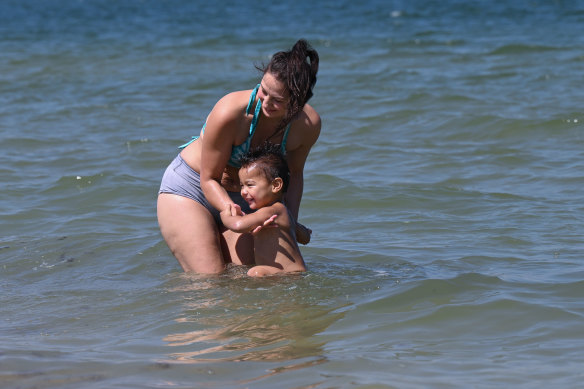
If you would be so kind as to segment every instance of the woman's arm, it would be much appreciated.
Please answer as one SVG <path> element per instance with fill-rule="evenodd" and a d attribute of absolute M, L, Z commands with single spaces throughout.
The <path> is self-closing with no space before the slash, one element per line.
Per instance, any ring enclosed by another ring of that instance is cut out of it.
<path fill-rule="evenodd" d="M 234 203 L 220 183 L 223 172 L 228 162 L 238 129 L 241 118 L 241 113 L 239 109 L 236 94 L 233 93 L 222 98 L 215 106 L 209 115 L 207 121 L 204 137 L 202 137 L 201 164 L 201 187 L 207 199 L 213 207 L 219 210 L 224 209 L 227 204 Z"/>
<path fill-rule="evenodd" d="M 297 221 L 304 186 L 303 174 L 305 163 L 312 147 L 320 135 L 321 123 L 320 117 L 313 108 L 307 105 L 305 107 L 304 118 L 299 125 L 297 134 L 298 138 L 288 144 L 294 144 L 294 147 L 287 151 L 287 160 L 290 172 L 290 180 L 287 193 L 285 198 L 285 202 L 295 220 Z M 310 240 L 312 231 L 301 224 L 297 222 L 296 225 L 296 238 L 299 244 L 308 244 Z"/>
<path fill-rule="evenodd" d="M 320 116 L 310 106 L 306 105 L 303 113 L 301 121 L 298 125 L 298 131 L 294 134 L 296 139 L 290 139 L 288 143 L 294 146 L 288 151 L 286 157 L 290 173 L 290 180 L 285 199 L 285 203 L 296 221 L 297 220 L 302 196 L 304 183 L 303 174 L 305 164 L 312 147 L 316 142 L 320 134 L 321 124 Z"/>
<path fill-rule="evenodd" d="M 293 217 L 297 219 L 299 211 L 300 202 L 302 197 L 303 189 L 303 173 L 299 172 L 295 178 L 291 173 L 290 181 L 287 193 L 286 200 L 285 200 L 291 211 Z M 312 230 L 297 221 L 295 222 L 295 234 L 297 242 L 304 245 L 310 243 Z"/>

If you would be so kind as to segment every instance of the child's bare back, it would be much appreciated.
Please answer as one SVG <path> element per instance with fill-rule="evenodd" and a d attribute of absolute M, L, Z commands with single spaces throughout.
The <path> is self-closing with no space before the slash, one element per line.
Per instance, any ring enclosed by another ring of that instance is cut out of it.
<path fill-rule="evenodd" d="M 275 220 L 276 227 L 266 227 L 254 234 L 254 248 L 256 265 L 248 271 L 248 275 L 253 276 L 263 276 L 273 274 L 280 272 L 289 272 L 306 271 L 306 267 L 298 246 L 294 232 L 295 228 L 293 220 L 290 216 L 286 207 L 281 203 L 276 203 L 270 207 L 279 208 L 274 210 L 277 217 Z"/>

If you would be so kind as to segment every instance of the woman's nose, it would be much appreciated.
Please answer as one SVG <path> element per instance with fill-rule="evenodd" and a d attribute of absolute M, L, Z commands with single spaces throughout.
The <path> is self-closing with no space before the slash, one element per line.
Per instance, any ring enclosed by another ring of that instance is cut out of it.
<path fill-rule="evenodd" d="M 270 97 L 268 96 L 264 96 L 263 100 L 263 104 L 266 106 L 267 106 L 271 105 L 271 101 L 272 101 Z"/>

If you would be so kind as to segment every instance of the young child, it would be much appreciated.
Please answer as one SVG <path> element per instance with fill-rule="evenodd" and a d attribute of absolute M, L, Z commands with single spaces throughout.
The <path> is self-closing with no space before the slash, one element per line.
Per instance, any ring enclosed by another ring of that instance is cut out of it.
<path fill-rule="evenodd" d="M 288 166 L 280 151 L 278 145 L 265 144 L 251 151 L 241 157 L 241 167 L 239 171 L 239 177 L 241 185 L 241 194 L 255 213 L 244 215 L 240 209 L 233 209 L 230 204 L 220 213 L 221 219 L 226 228 L 236 232 L 254 232 L 254 246 L 256 266 L 252 267 L 247 274 L 251 276 L 260 277 L 282 272 L 293 272 L 306 271 L 306 267 L 298 246 L 295 234 L 295 221 L 282 201 L 283 196 L 287 188 L 289 177 Z"/>

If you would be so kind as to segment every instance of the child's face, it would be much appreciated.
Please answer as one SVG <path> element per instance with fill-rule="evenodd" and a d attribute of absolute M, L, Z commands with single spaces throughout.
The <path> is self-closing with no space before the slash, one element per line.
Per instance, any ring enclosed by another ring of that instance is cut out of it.
<path fill-rule="evenodd" d="M 278 198 L 279 189 L 273 180 L 271 183 L 253 163 L 252 165 L 239 170 L 239 177 L 241 185 L 241 194 L 251 208 L 255 210 L 274 203 Z"/>

